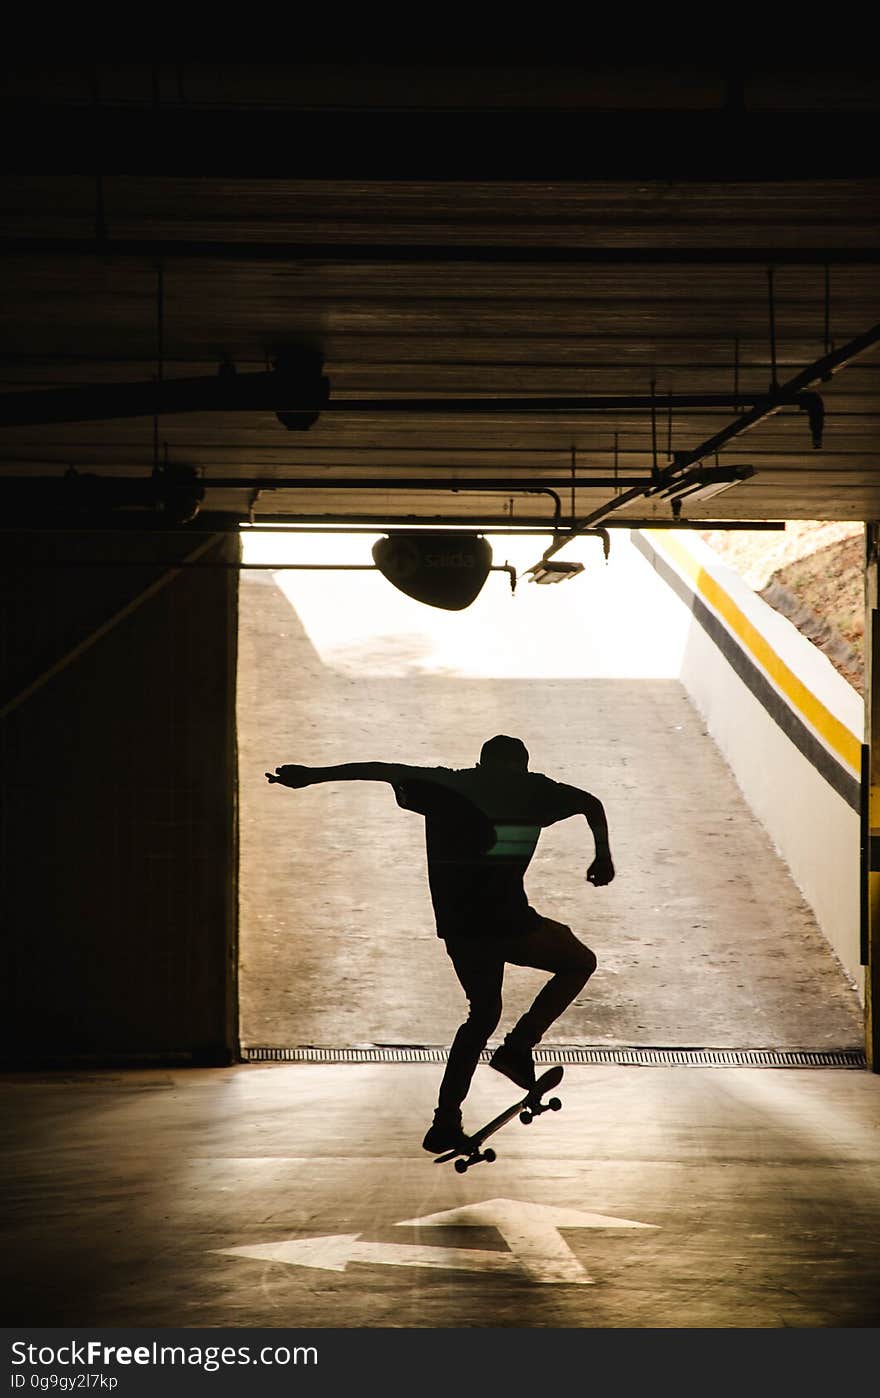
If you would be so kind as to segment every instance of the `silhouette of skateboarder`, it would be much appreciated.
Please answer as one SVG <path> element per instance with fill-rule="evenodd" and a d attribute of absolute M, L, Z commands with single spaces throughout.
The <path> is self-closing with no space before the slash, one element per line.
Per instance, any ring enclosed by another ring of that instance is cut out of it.
<path fill-rule="evenodd" d="M 585 815 L 595 842 L 595 856 L 585 878 L 598 887 L 615 878 L 604 807 L 596 795 L 528 770 L 529 753 L 521 740 L 500 734 L 483 744 L 478 765 L 469 769 L 425 768 L 379 762 L 351 763 L 323 768 L 288 764 L 265 774 L 269 781 L 296 789 L 318 783 L 355 780 L 382 781 L 392 785 L 399 806 L 425 816 L 429 884 L 437 927 L 469 1003 L 469 1015 L 455 1035 L 440 1088 L 434 1119 L 422 1143 L 432 1154 L 457 1148 L 464 1138 L 461 1110 L 482 1052 L 501 1018 L 503 977 L 506 963 L 548 971 L 551 977 L 490 1059 L 491 1066 L 528 1091 L 536 1082 L 532 1049 L 585 985 L 597 966 L 595 954 L 566 925 L 541 916 L 528 902 L 522 882 L 543 828 L 575 814 Z"/>

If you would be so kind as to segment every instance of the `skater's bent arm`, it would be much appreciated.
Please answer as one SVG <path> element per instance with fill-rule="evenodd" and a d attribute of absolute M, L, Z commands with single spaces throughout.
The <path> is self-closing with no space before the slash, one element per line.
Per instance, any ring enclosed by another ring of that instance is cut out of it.
<path fill-rule="evenodd" d="M 593 835 L 597 853 L 610 854 L 608 825 L 604 807 L 601 801 L 590 793 L 582 792 L 582 810 L 590 826 Z"/>
<path fill-rule="evenodd" d="M 610 851 L 608 826 L 604 807 L 601 801 L 591 793 L 574 788 L 576 795 L 576 810 L 585 816 L 592 832 L 595 845 L 595 858 L 587 871 L 586 878 L 597 887 L 610 883 L 616 875 Z"/>

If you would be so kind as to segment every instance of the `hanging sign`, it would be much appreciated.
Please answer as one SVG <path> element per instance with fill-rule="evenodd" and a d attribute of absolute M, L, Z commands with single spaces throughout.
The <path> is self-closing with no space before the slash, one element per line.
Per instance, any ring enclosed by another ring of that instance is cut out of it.
<path fill-rule="evenodd" d="M 473 602 L 485 583 L 492 561 L 492 548 L 485 539 L 475 534 L 451 532 L 432 533 L 418 532 L 391 535 L 380 540 L 373 546 L 372 555 L 377 567 L 394 586 L 419 602 L 448 610 L 462 610 Z"/>

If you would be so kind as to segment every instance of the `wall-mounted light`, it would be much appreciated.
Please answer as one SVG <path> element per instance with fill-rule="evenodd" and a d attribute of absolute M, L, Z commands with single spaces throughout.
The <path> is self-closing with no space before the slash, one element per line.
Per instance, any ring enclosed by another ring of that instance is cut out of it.
<path fill-rule="evenodd" d="M 573 577 L 584 571 L 584 564 L 577 562 L 567 562 L 552 560 L 543 560 L 526 571 L 531 575 L 530 581 L 539 584 L 547 584 L 558 583 Z"/>
<path fill-rule="evenodd" d="M 727 468 L 723 467 L 700 467 L 660 491 L 659 496 L 678 503 L 686 498 L 691 501 L 698 500 L 707 500 L 714 497 L 738 483 L 749 478 L 755 474 L 755 467 L 748 465 Z"/>

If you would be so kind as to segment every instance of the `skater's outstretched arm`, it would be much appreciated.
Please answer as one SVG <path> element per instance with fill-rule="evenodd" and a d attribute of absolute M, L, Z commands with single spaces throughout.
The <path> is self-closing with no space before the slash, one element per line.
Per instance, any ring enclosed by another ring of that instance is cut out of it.
<path fill-rule="evenodd" d="M 415 779 L 437 778 L 434 769 L 417 768 L 404 765 L 379 762 L 348 763 L 324 767 L 315 767 L 293 764 L 277 766 L 274 773 L 266 772 L 267 781 L 296 789 L 327 782 L 360 780 L 386 782 L 393 785 Z"/>

